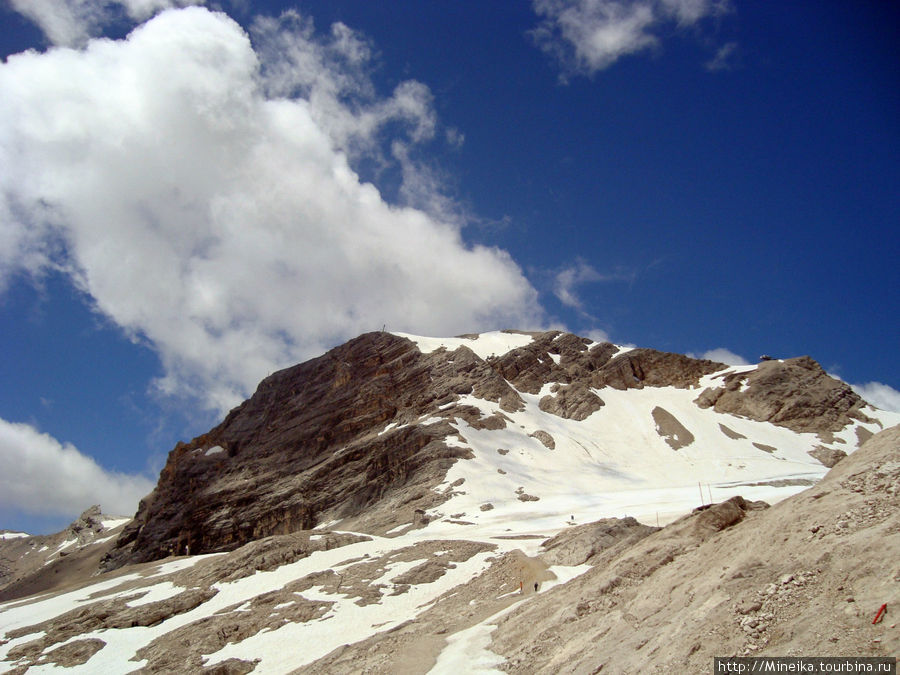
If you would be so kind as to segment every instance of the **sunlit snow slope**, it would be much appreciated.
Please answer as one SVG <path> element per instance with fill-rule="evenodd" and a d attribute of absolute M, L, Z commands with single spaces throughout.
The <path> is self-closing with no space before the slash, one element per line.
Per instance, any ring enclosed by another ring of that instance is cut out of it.
<path fill-rule="evenodd" d="M 510 420 L 505 429 L 475 429 L 460 418 L 452 423 L 459 433 L 455 443 L 470 448 L 476 457 L 456 462 L 441 488 L 453 487 L 455 496 L 428 515 L 437 520 L 449 515 L 493 532 L 532 530 L 543 532 L 567 522 L 630 515 L 647 524 L 664 524 L 702 504 L 724 499 L 736 494 L 773 503 L 813 485 L 829 469 L 808 453 L 824 444 L 817 433 L 797 433 L 788 428 L 700 408 L 694 401 L 702 390 L 715 386 L 731 373 L 749 373 L 757 366 L 734 366 L 706 376 L 694 388 L 658 387 L 620 390 L 609 388 L 593 390 L 606 404 L 583 421 L 568 419 L 540 410 L 539 400 L 550 393 L 554 383 L 545 384 L 537 395 L 519 391 L 526 404 L 524 412 L 504 412 L 497 403 L 463 395 L 458 404 L 477 407 L 485 418 L 500 413 Z M 407 335 L 425 353 L 444 347 L 450 351 L 464 345 L 483 358 L 500 356 L 533 340 L 526 334 L 494 332 L 468 338 L 432 338 Z M 900 415 L 867 407 L 863 410 L 872 422 L 854 421 L 830 439 L 831 445 L 848 453 L 856 448 L 861 429 L 874 433 L 900 422 Z M 660 408 L 672 415 L 694 440 L 675 451 L 652 413 Z M 552 450 L 531 434 L 544 431 L 554 440 Z M 620 347 L 618 354 L 630 351 Z"/>

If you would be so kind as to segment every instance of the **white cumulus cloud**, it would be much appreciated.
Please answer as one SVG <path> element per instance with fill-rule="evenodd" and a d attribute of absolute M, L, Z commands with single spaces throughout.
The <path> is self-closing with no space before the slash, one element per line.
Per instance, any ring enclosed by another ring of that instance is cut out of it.
<path fill-rule="evenodd" d="M 893 412 L 900 412 L 900 391 L 884 383 L 874 381 L 862 384 L 851 384 L 852 389 L 865 400 L 880 409 Z"/>
<path fill-rule="evenodd" d="M 78 46 L 85 44 L 89 38 L 99 34 L 103 27 L 115 19 L 118 13 L 123 13 L 133 21 L 141 21 L 166 8 L 199 4 L 203 4 L 204 0 L 9 0 L 12 8 L 35 23 L 53 45 Z"/>
<path fill-rule="evenodd" d="M 692 353 L 686 354 L 692 358 L 705 359 L 733 366 L 748 365 L 751 363 L 741 356 L 725 348 L 720 348 L 708 350 L 700 354 Z"/>
<path fill-rule="evenodd" d="M 611 342 L 609 334 L 604 330 L 600 328 L 593 328 L 584 332 L 584 336 L 594 341 L 599 343 L 606 342 Z"/>
<path fill-rule="evenodd" d="M 106 471 L 93 460 L 68 443 L 63 443 L 27 424 L 15 423 L 0 419 L 0 509 L 12 509 L 40 515 L 75 517 L 91 504 L 100 504 L 105 514 L 132 515 L 137 509 L 138 501 L 153 489 L 154 483 L 146 477 Z"/>
<path fill-rule="evenodd" d="M 606 278 L 584 260 L 577 260 L 572 264 L 567 266 L 557 272 L 554 278 L 553 289 L 554 294 L 564 305 L 577 309 L 582 309 L 583 304 L 576 292 L 578 286 L 587 283 L 602 281 Z"/>
<path fill-rule="evenodd" d="M 693 26 L 704 18 L 726 11 L 727 2 L 712 0 L 533 0 L 534 11 L 543 19 L 531 34 L 542 49 L 560 60 L 566 74 L 592 74 L 608 67 L 622 57 L 652 49 L 659 44 L 658 32 L 661 26 L 673 23 L 680 27 Z"/>
<path fill-rule="evenodd" d="M 630 282 L 635 280 L 635 272 L 622 268 L 610 273 L 601 273 L 585 260 L 578 258 L 572 263 L 565 266 L 554 274 L 552 284 L 552 292 L 562 304 L 577 310 L 585 317 L 591 317 L 584 309 L 584 302 L 578 294 L 578 287 L 585 284 L 603 282 Z"/>
<path fill-rule="evenodd" d="M 163 394 L 194 397 L 213 410 L 226 410 L 248 394 L 268 372 L 311 356 L 363 331 L 388 328 L 443 336 L 499 326 L 535 326 L 543 319 L 536 292 L 505 250 L 465 243 L 461 224 L 429 175 L 417 173 L 411 152 L 419 145 L 433 141 L 437 124 L 427 86 L 404 81 L 386 97 L 378 94 L 369 78 L 371 50 L 365 39 L 339 23 L 322 37 L 297 13 L 256 22 L 251 38 L 228 16 L 199 7 L 165 10 L 120 41 L 92 40 L 82 49 L 59 48 L 10 56 L 0 67 L 0 286 L 14 274 L 39 275 L 49 268 L 67 273 L 99 312 L 158 351 L 166 374 L 155 384 Z M 353 167 L 360 158 L 403 165 L 400 198 L 416 202 L 389 203 L 374 185 L 363 181 Z"/>

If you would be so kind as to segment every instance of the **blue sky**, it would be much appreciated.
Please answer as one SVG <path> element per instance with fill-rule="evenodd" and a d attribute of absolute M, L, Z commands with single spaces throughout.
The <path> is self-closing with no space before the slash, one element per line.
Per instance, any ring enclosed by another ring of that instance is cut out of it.
<path fill-rule="evenodd" d="M 703 0 L 538 0 L 527 2 L 191 2 L 187 0 L 7 0 L 0 8 L 0 351 L 0 527 L 40 532 L 59 528 L 92 503 L 129 514 L 151 486 L 174 442 L 205 432 L 273 370 L 311 357 L 366 330 L 390 329 L 434 336 L 501 328 L 563 328 L 596 338 L 736 361 L 810 354 L 882 408 L 900 409 L 897 310 L 900 192 L 900 5 L 880 2 L 757 3 Z"/>

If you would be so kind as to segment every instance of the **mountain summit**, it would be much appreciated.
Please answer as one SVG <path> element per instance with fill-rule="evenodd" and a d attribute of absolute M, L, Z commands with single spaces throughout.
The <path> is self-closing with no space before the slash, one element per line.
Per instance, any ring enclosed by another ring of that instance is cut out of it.
<path fill-rule="evenodd" d="M 324 525 L 381 535 L 446 519 L 503 530 L 508 519 L 554 524 L 586 512 L 608 516 L 633 515 L 648 523 L 666 522 L 700 504 L 739 489 L 747 496 L 775 501 L 817 481 L 833 463 L 882 426 L 876 411 L 807 356 L 737 367 L 649 349 L 626 348 L 557 331 L 538 333 L 506 331 L 442 339 L 378 332 L 365 334 L 312 360 L 272 374 L 216 428 L 172 450 L 155 490 L 148 496 L 106 560 L 107 568 L 180 554 L 229 551 L 256 539 Z"/>

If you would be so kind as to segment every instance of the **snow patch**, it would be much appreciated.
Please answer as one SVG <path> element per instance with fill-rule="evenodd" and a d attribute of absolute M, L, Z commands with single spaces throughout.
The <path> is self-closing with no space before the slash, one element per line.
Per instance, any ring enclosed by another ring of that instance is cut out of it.
<path fill-rule="evenodd" d="M 204 560 L 217 556 L 226 555 L 225 553 L 212 553 L 186 557 L 169 562 L 161 563 L 152 574 L 143 576 L 148 577 L 159 576 L 176 572 L 189 568 Z"/>
<path fill-rule="evenodd" d="M 492 356 L 500 356 L 513 350 L 530 344 L 533 340 L 532 336 L 522 334 L 493 331 L 480 334 L 474 337 L 439 338 L 418 336 L 402 333 L 392 333 L 396 336 L 406 338 L 414 342 L 423 354 L 430 353 L 442 347 L 452 352 L 462 346 L 469 348 L 482 359 L 486 359 Z"/>
<path fill-rule="evenodd" d="M 176 586 L 167 580 L 148 588 L 146 593 L 141 597 L 126 603 L 128 607 L 136 607 L 164 600 L 178 595 L 185 590 L 183 587 Z"/>
<path fill-rule="evenodd" d="M 593 565 L 583 564 L 575 566 L 550 566 L 549 571 L 555 575 L 556 579 L 544 581 L 541 585 L 540 592 L 544 592 L 556 586 L 564 584 L 592 569 Z"/>
<path fill-rule="evenodd" d="M 407 424 L 400 425 L 400 424 L 396 422 L 392 422 L 387 424 L 384 429 L 377 434 L 379 436 L 383 435 L 389 431 L 404 428 L 408 426 Z"/>
<path fill-rule="evenodd" d="M 98 539 L 91 542 L 91 545 L 99 545 L 115 539 L 119 535 L 110 535 L 110 536 Z"/>
<path fill-rule="evenodd" d="M 109 530 L 117 528 L 130 522 L 132 519 L 128 517 L 114 517 L 112 518 L 108 518 L 101 521 L 103 528 Z"/>
<path fill-rule="evenodd" d="M 491 635 L 496 629 L 496 625 L 483 622 L 451 635 L 446 640 L 447 644 L 440 654 L 433 668 L 429 671 L 428 675 L 456 675 L 460 673 L 465 673 L 483 675 L 503 675 L 503 671 L 497 669 L 505 662 L 505 658 L 489 650 Z"/>
<path fill-rule="evenodd" d="M 312 529 L 319 530 L 326 530 L 331 528 L 335 525 L 341 521 L 338 519 L 327 521 L 317 525 Z"/>
<path fill-rule="evenodd" d="M 405 523 L 395 527 L 391 529 L 386 532 L 387 535 L 395 534 L 406 530 L 413 526 L 413 523 Z"/>

